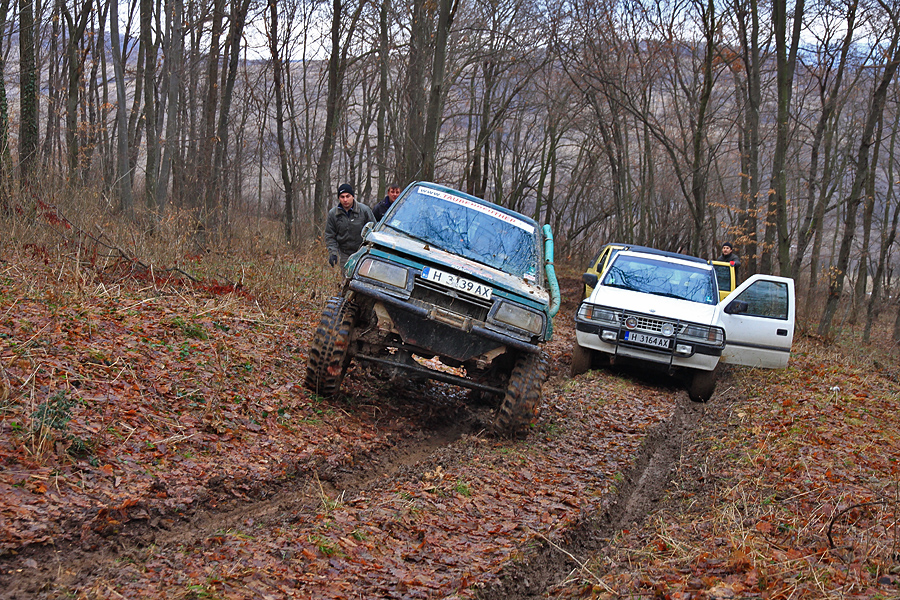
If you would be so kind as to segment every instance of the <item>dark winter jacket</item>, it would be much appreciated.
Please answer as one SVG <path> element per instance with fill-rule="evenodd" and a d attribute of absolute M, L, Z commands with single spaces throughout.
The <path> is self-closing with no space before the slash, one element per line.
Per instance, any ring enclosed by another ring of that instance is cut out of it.
<path fill-rule="evenodd" d="M 373 213 L 376 221 L 380 221 L 384 216 L 392 204 L 390 197 L 386 195 L 383 200 L 378 203 L 373 209 Z"/>
<path fill-rule="evenodd" d="M 369 207 L 355 200 L 353 206 L 348 212 L 339 205 L 333 207 L 328 214 L 325 232 L 325 240 L 329 255 L 338 255 L 342 263 L 362 245 L 362 230 L 367 222 L 375 222 L 375 217 Z"/>

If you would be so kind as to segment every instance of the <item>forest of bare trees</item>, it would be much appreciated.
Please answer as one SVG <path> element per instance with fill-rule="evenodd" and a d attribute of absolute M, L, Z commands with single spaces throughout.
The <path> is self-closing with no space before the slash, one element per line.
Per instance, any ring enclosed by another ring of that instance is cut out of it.
<path fill-rule="evenodd" d="M 900 3 L 895 0 L 674 0 L 594 0 L 537 2 L 528 0 L 331 0 L 139 0 L 118 4 L 100 0 L 0 0 L 3 34 L 0 42 L 0 203 L 8 213 L 45 187 L 101 189 L 113 211 L 152 226 L 173 210 L 185 212 L 207 233 L 227 229 L 237 213 L 278 220 L 288 244 L 309 244 L 318 234 L 338 183 L 352 181 L 361 201 L 374 205 L 390 184 L 432 179 L 550 222 L 557 239 L 557 255 L 581 261 L 606 241 L 632 242 L 714 258 L 723 241 L 734 241 L 743 257 L 742 275 L 760 271 L 795 277 L 800 289 L 826 298 L 818 333 L 830 332 L 841 304 L 870 327 L 878 308 L 897 295 L 895 241 L 900 205 L 894 191 L 900 95 Z"/>

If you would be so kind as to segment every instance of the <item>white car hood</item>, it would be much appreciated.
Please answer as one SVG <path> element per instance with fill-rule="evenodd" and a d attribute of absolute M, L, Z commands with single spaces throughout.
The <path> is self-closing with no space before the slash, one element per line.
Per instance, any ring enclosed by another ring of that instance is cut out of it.
<path fill-rule="evenodd" d="M 588 299 L 590 303 L 613 308 L 638 312 L 675 320 L 688 321 L 706 325 L 714 324 L 716 305 L 700 303 L 674 298 L 601 285 L 597 285 Z"/>

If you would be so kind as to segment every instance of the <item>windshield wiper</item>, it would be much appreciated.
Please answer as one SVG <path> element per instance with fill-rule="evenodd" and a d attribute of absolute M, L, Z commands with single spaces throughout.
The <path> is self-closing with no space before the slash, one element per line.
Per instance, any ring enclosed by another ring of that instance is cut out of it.
<path fill-rule="evenodd" d="M 636 288 L 625 284 L 619 284 L 605 283 L 604 286 L 631 291 L 641 291 Z"/>
<path fill-rule="evenodd" d="M 684 300 L 689 300 L 683 296 L 674 293 L 668 292 L 654 291 L 652 292 L 648 292 L 654 295 Z"/>

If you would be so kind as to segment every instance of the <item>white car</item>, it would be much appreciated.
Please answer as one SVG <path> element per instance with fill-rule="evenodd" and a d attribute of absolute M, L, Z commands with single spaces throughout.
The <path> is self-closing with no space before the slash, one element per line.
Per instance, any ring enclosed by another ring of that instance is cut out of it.
<path fill-rule="evenodd" d="M 693 401 L 706 402 L 714 393 L 718 364 L 723 363 L 768 368 L 785 368 L 789 359 L 795 320 L 795 293 L 793 279 L 767 275 L 752 275 L 721 302 L 714 267 L 703 259 L 662 251 L 643 249 L 621 251 L 599 276 L 587 272 L 584 276 L 585 284 L 595 289 L 581 304 L 575 317 L 577 342 L 573 349 L 572 376 L 578 375 L 591 368 L 597 358 L 607 357 L 610 362 L 636 362 L 655 366 L 669 372 L 686 371 L 689 375 L 688 393 Z"/>

